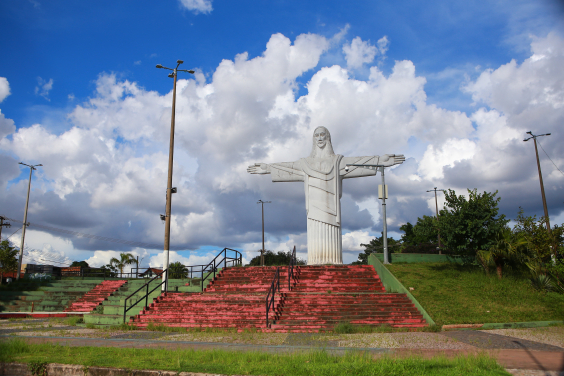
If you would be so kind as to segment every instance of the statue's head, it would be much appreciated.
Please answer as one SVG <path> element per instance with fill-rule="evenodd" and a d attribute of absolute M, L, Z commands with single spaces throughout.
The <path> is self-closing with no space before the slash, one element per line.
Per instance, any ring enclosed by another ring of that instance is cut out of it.
<path fill-rule="evenodd" d="M 321 126 L 316 128 L 313 134 L 313 142 L 312 151 L 310 157 L 322 157 L 327 156 L 334 155 L 334 151 L 333 151 L 330 133 L 327 128 Z"/>

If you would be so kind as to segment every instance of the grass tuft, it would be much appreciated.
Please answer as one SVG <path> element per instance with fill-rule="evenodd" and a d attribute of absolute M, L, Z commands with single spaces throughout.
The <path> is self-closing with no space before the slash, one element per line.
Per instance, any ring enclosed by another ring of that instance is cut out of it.
<path fill-rule="evenodd" d="M 178 372 L 251 375 L 284 375 L 289 376 L 302 375 L 332 376 L 353 374 L 362 376 L 367 375 L 453 375 L 470 374 L 479 376 L 486 375 L 509 375 L 494 359 L 485 354 L 455 357 L 455 358 L 438 357 L 430 359 L 416 357 L 398 358 L 384 356 L 373 358 L 369 353 L 353 352 L 340 356 L 332 355 L 325 351 L 303 351 L 292 353 L 247 352 L 218 350 L 195 350 L 147 349 L 104 347 L 76 347 L 48 344 L 30 344 L 21 339 L 12 339 L 0 343 L 0 362 L 21 362 L 37 365 L 48 363 L 77 364 L 87 367 L 95 366 L 134 369 L 149 369 Z"/>
<path fill-rule="evenodd" d="M 84 323 L 83 317 L 76 316 L 72 316 L 65 319 L 64 323 L 69 326 L 75 326 L 80 323 Z"/>

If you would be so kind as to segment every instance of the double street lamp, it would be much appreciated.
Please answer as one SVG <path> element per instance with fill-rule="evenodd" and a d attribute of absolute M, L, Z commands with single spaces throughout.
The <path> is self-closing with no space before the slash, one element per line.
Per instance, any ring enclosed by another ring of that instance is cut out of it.
<path fill-rule="evenodd" d="M 19 280 L 21 271 L 23 256 L 24 243 L 25 235 L 27 225 L 27 216 L 29 199 L 30 193 L 30 189 L 32 174 L 33 170 L 36 170 L 36 167 L 42 166 L 42 164 L 30 165 L 20 162 L 19 164 L 30 167 L 30 172 L 28 186 L 27 196 L 24 214 L 24 218 L 23 222 L 21 242 L 19 256 L 18 267 L 16 279 Z"/>
<path fill-rule="evenodd" d="M 179 72 L 186 72 L 194 75 L 194 70 L 181 70 L 177 68 L 184 62 L 181 60 L 177 60 L 177 66 L 174 68 L 165 67 L 160 64 L 156 64 L 156 68 L 169 70 L 173 71 L 167 76 L 174 79 L 173 88 L 172 114 L 171 121 L 170 143 L 169 150 L 168 180 L 167 184 L 166 205 L 166 212 L 164 216 L 161 215 L 161 219 L 165 220 L 164 258 L 163 263 L 162 286 L 162 290 L 166 291 L 166 282 L 168 278 L 169 257 L 170 237 L 171 202 L 172 193 L 176 193 L 177 189 L 172 187 L 173 163 L 174 141 L 175 119 L 176 92 L 177 74 Z"/>
<path fill-rule="evenodd" d="M 382 181 L 382 185 L 379 186 L 378 193 L 379 199 L 382 199 L 382 206 L 383 228 L 383 246 L 384 264 L 390 264 L 389 259 L 387 239 L 387 230 L 386 207 L 386 200 L 388 197 L 388 192 L 387 187 L 385 183 L 384 171 L 385 165 L 359 164 L 346 164 L 345 171 L 349 171 L 349 166 L 360 167 L 368 169 L 377 170 L 381 172 Z"/>

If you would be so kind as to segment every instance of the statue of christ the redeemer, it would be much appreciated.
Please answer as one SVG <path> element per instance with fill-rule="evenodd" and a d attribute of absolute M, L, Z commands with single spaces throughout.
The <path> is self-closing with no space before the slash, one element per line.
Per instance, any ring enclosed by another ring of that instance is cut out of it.
<path fill-rule="evenodd" d="M 286 182 L 299 181 L 304 182 L 307 217 L 307 237 L 308 265 L 323 264 L 342 264 L 342 244 L 340 199 L 342 195 L 342 179 L 376 175 L 376 170 L 352 166 L 346 169 L 346 164 L 367 164 L 389 166 L 403 163 L 406 158 L 402 155 L 387 154 L 383 156 L 345 157 L 334 153 L 329 132 L 325 127 L 319 127 L 314 130 L 312 151 L 309 157 L 300 159 L 295 162 L 272 163 L 274 164 L 256 163 L 248 167 L 247 171 L 252 174 L 272 174 L 272 182 Z"/>

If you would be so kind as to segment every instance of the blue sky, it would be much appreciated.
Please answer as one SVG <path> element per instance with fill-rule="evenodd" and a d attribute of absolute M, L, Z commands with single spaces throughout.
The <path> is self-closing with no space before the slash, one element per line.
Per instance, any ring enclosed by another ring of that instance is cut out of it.
<path fill-rule="evenodd" d="M 19 219 L 26 198 L 21 189 L 29 173 L 16 167 L 19 161 L 46 165 L 34 178 L 30 221 L 90 234 L 160 243 L 163 229 L 157 218 L 164 205 L 166 156 L 172 80 L 154 65 L 172 66 L 177 59 L 184 59 L 183 69 L 196 69 L 196 76 L 180 76 L 177 152 L 175 162 L 175 183 L 179 187 L 175 244 L 192 250 L 225 246 L 247 250 L 249 259 L 260 241 L 260 218 L 256 199 L 272 199 L 269 247 L 278 251 L 296 244 L 304 252 L 305 222 L 303 202 L 303 187 L 271 183 L 268 178 L 246 176 L 243 167 L 247 162 L 294 160 L 308 153 L 305 141 L 316 123 L 327 125 L 335 138 L 336 152 L 348 155 L 404 153 L 409 160 L 392 171 L 389 184 L 396 184 L 396 198 L 389 204 L 390 228 L 397 232 L 401 224 L 432 213 L 434 204 L 424 192 L 433 187 L 500 191 L 502 211 L 513 218 L 521 205 L 530 214 L 542 214 L 532 146 L 519 140 L 528 131 L 553 134 L 541 142 L 555 163 L 562 169 L 561 137 L 563 85 L 564 5 L 559 1 L 376 1 L 247 1 L 191 0 L 96 2 L 16 0 L 0 3 L 0 131 L 0 214 Z M 343 231 L 348 249 L 345 261 L 354 261 L 360 245 L 380 231 L 379 205 L 374 196 L 375 181 L 358 179 L 346 185 L 342 204 L 349 211 Z M 29 230 L 29 250 L 99 263 L 121 251 L 137 252 L 156 265 L 159 250 L 116 248 L 115 244 L 87 243 L 50 233 Z M 557 223 L 563 223 L 563 177 L 540 151 L 551 215 Z M 199 251 L 178 260 L 194 263 L 209 253 Z"/>

